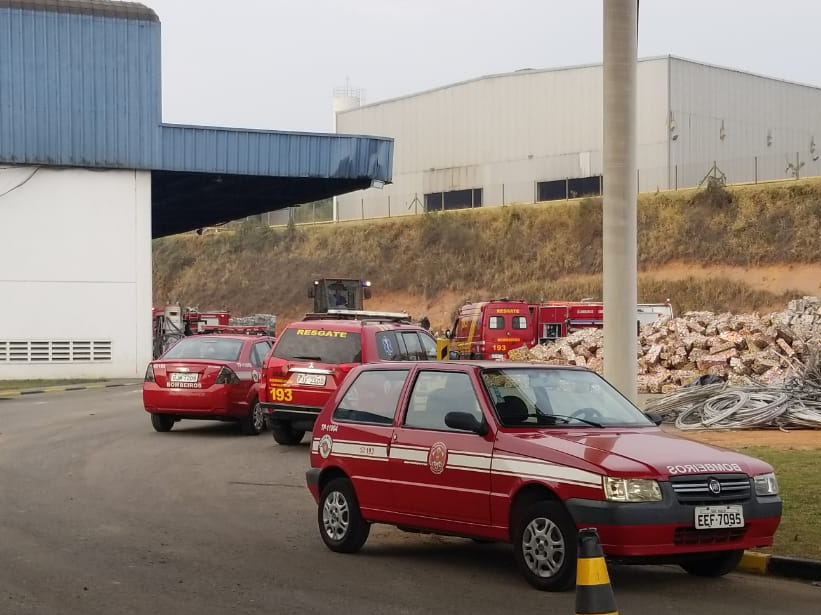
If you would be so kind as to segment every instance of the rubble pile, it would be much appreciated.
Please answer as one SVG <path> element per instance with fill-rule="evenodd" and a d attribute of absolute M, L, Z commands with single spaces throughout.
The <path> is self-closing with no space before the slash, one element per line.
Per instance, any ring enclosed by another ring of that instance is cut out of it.
<path fill-rule="evenodd" d="M 818 346 L 821 335 L 821 297 L 805 297 L 790 302 L 785 311 L 766 315 L 701 312 L 687 312 L 675 318 L 661 320 L 645 325 L 639 334 L 637 351 L 639 393 L 670 393 L 706 374 L 718 376 L 731 385 L 755 383 L 766 385 L 780 383 L 795 375 Z M 523 348 L 512 351 L 509 356 L 514 360 L 541 361 L 555 364 L 582 365 L 601 373 L 603 366 L 603 331 L 599 329 L 583 329 L 555 342 L 530 349 Z"/>

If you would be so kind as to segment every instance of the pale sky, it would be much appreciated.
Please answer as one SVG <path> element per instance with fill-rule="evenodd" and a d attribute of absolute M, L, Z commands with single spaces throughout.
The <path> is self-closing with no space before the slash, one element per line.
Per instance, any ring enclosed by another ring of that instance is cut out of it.
<path fill-rule="evenodd" d="M 332 132 L 332 90 L 346 85 L 364 90 L 366 103 L 376 102 L 486 75 L 526 68 L 545 68 L 602 62 L 602 0 L 288 0 L 141 0 L 157 13 L 162 23 L 163 122 L 311 132 Z M 821 1 L 817 0 L 640 0 L 639 57 L 671 55 L 821 87 Z"/>

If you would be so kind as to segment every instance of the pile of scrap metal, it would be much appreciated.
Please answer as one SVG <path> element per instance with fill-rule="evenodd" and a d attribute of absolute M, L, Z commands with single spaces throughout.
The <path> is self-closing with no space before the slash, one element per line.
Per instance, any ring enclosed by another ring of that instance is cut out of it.
<path fill-rule="evenodd" d="M 744 385 L 733 385 L 716 377 L 699 379 L 690 385 L 672 393 L 648 401 L 645 405 L 645 411 L 659 413 L 666 423 L 674 423 L 677 428 L 683 430 L 708 429 L 761 429 L 765 428 L 794 429 L 821 428 L 821 366 L 819 362 L 819 355 L 817 351 L 811 354 L 803 368 L 792 376 L 777 384 L 756 383 L 751 379 Z"/>

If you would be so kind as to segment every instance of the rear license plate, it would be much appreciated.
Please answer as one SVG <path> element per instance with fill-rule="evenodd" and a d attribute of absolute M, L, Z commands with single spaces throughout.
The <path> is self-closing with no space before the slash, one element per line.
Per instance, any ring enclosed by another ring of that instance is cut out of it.
<path fill-rule="evenodd" d="M 324 386 L 326 381 L 326 375 L 308 374 L 300 373 L 297 374 L 296 383 L 303 385 L 320 386 Z"/>
<path fill-rule="evenodd" d="M 183 382 L 192 383 L 198 381 L 198 373 L 175 373 L 170 374 L 170 378 L 171 382 Z"/>
<path fill-rule="evenodd" d="M 704 506 L 695 508 L 695 525 L 696 529 L 718 529 L 744 527 L 743 507 L 739 505 L 726 505 L 724 506 Z"/>

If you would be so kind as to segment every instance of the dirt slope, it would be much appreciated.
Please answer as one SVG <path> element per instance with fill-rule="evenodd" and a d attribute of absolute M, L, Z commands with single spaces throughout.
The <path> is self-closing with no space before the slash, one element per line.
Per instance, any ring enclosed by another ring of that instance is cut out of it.
<path fill-rule="evenodd" d="M 272 229 L 252 224 L 239 225 L 234 231 L 199 237 L 191 234 L 154 241 L 154 303 L 176 302 L 205 309 L 230 308 L 235 314 L 276 313 L 281 324 L 298 318 L 311 308 L 306 290 L 312 278 L 328 276 L 361 277 L 372 280 L 375 289 L 368 306 L 376 310 L 407 311 L 417 320 L 426 314 L 436 330 L 450 327 L 455 310 L 463 303 L 505 296 L 533 301 L 601 296 L 602 246 L 602 200 L 586 199 L 578 201 L 485 208 L 331 225 L 304 226 Z M 821 177 L 796 181 L 704 191 L 687 191 L 640 195 L 638 215 L 639 302 L 671 300 L 678 311 L 697 310 L 764 313 L 783 309 L 791 298 L 821 293 Z"/>

